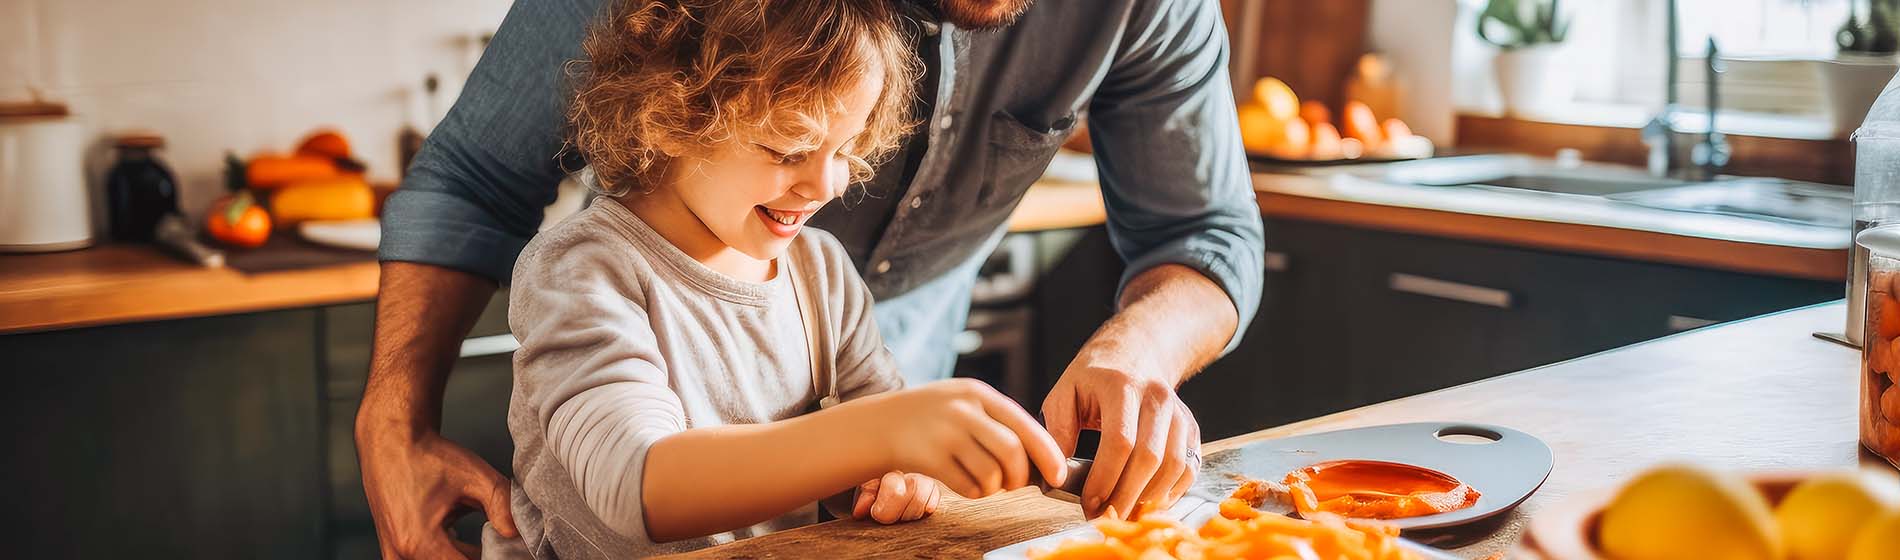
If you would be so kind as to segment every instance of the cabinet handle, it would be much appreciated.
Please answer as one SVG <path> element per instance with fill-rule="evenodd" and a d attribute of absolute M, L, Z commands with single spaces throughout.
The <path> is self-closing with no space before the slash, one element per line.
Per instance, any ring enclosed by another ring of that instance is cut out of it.
<path fill-rule="evenodd" d="M 1392 273 L 1389 278 L 1389 287 L 1394 291 L 1509 310 L 1512 305 L 1512 296 L 1509 291 L 1402 273 Z"/>
<path fill-rule="evenodd" d="M 520 348 L 520 342 L 510 334 L 504 334 L 469 338 L 462 341 L 459 353 L 459 358 L 470 358 L 490 356 L 510 353 Z"/>
<path fill-rule="evenodd" d="M 1287 253 L 1272 251 L 1267 251 L 1264 255 L 1264 270 L 1271 272 L 1283 272 L 1289 269 L 1289 256 Z"/>

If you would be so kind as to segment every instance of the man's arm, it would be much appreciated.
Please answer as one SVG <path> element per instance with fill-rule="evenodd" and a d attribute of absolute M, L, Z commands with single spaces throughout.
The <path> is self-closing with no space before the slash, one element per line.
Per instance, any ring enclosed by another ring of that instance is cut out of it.
<path fill-rule="evenodd" d="M 1117 313 L 1092 336 L 1057 382 L 1043 408 L 1045 422 L 1065 451 L 1073 452 L 1077 431 L 1086 428 L 1102 429 L 1102 440 L 1084 494 L 1084 511 L 1093 516 L 1109 506 L 1126 515 L 1138 501 L 1172 502 L 1189 489 L 1198 468 L 1199 427 L 1173 389 L 1236 343 L 1258 305 L 1262 281 L 1263 231 L 1241 145 L 1227 70 L 1227 43 L 1218 5 L 1214 0 L 1137 1 L 1114 63 L 1090 106 L 1090 138 L 1100 167 L 1111 242 L 1127 263 Z"/>
<path fill-rule="evenodd" d="M 443 391 L 458 348 L 496 288 L 494 283 L 474 275 L 429 265 L 390 261 L 382 265 L 371 368 L 354 429 L 364 487 L 380 538 L 383 557 L 438 557 L 458 553 L 474 556 L 474 547 L 450 539 L 442 527 L 458 518 L 469 499 L 479 504 L 500 534 L 511 537 L 517 534 L 510 511 L 508 481 L 476 455 L 442 438 L 438 433 Z"/>
<path fill-rule="evenodd" d="M 514 3 L 450 112 L 430 135 L 399 190 L 388 199 L 383 215 L 382 271 L 371 372 L 357 420 L 356 435 L 366 491 L 385 558 L 438 557 L 457 550 L 473 557 L 474 547 L 451 540 L 443 528 L 469 506 L 478 504 L 503 535 L 514 536 L 505 481 L 487 462 L 438 435 L 442 392 L 460 342 L 497 286 L 508 279 L 515 258 L 535 230 L 562 177 L 576 162 L 562 160 L 564 109 L 568 96 L 566 63 L 579 58 L 582 39 L 603 0 L 546 0 Z"/>

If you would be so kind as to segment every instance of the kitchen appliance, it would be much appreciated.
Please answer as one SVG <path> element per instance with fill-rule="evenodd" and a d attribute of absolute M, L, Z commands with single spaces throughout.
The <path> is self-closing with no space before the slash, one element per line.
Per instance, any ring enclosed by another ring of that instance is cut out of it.
<path fill-rule="evenodd" d="M 0 104 L 0 252 L 45 252 L 83 248 L 92 244 L 92 222 L 83 162 L 84 132 L 79 123 L 72 119 L 63 105 L 39 102 L 19 104 Z"/>
<path fill-rule="evenodd" d="M 1900 93 L 1895 92 L 1900 81 L 1891 81 L 1873 104 L 1861 126 L 1851 137 L 1856 151 L 1852 235 L 1859 236 L 1863 230 L 1900 220 Z M 1847 312 L 1845 327 L 1846 339 L 1855 346 L 1862 343 L 1866 287 L 1869 254 L 1866 248 L 1853 244 L 1850 237 L 1850 265 L 1846 288 Z"/>

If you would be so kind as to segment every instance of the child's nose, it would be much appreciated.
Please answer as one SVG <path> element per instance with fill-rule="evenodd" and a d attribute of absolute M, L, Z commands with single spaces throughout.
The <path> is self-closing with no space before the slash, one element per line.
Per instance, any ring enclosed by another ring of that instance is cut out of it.
<path fill-rule="evenodd" d="M 812 158 L 816 160 L 803 167 L 797 186 L 793 189 L 796 193 L 805 198 L 823 203 L 829 201 L 838 196 L 848 180 L 849 168 L 843 160 L 828 158 Z"/>

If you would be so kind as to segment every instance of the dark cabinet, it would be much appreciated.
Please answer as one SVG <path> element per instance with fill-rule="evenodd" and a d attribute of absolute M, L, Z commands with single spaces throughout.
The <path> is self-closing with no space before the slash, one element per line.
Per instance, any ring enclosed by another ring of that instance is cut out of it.
<path fill-rule="evenodd" d="M 356 304 L 0 336 L 0 355 L 13 382 L 0 405 L 0 420 L 12 425 L 9 457 L 0 463 L 2 522 L 21 530 L 14 549 L 20 557 L 261 558 L 372 558 L 379 555 L 355 454 L 352 426 L 368 369 L 374 314 L 373 303 Z M 477 324 L 445 389 L 443 433 L 507 473 L 513 456 L 505 415 L 511 388 L 511 340 L 506 333 L 506 293 L 498 294 Z M 470 516 L 456 528 L 472 541 L 481 524 L 480 516 Z"/>
<path fill-rule="evenodd" d="M 313 330 L 318 312 L 305 309 L 3 336 L 0 345 L 9 381 L 0 417 L 9 427 L 8 457 L 0 463 L 1 522 L 15 530 L 8 556 L 26 558 L 320 558 L 323 548 L 324 503 L 321 410 L 315 397 L 320 381 Z"/>
<path fill-rule="evenodd" d="M 1239 345 L 1179 389 L 1210 440 L 1544 365 L 1708 325 L 1840 298 L 1839 283 L 1780 278 L 1533 250 L 1300 221 L 1268 219 L 1263 302 Z M 1110 315 L 1114 288 L 1123 270 L 1100 228 L 1086 230 L 1045 272 L 1036 291 L 1038 371 L 1051 383 L 1095 327 Z"/>

